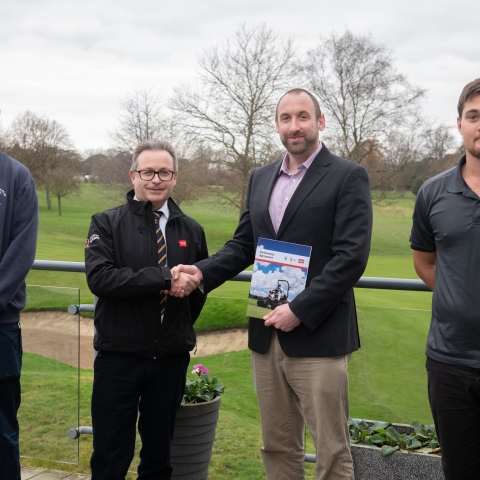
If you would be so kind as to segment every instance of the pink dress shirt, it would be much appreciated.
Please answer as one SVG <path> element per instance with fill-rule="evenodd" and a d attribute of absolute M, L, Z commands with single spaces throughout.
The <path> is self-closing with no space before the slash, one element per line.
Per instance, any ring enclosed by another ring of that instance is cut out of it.
<path fill-rule="evenodd" d="M 281 223 L 285 211 L 289 202 L 298 186 L 311 164 L 322 148 L 322 143 L 320 142 L 318 149 L 303 163 L 297 167 L 296 173 L 291 174 L 288 167 L 289 161 L 289 154 L 287 153 L 284 158 L 279 173 L 278 177 L 271 194 L 269 205 L 269 212 L 276 233 L 277 232 Z"/>

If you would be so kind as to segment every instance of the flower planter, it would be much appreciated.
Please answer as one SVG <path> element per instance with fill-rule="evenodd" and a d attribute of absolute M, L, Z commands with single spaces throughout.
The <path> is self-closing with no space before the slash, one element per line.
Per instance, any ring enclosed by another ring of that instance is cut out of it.
<path fill-rule="evenodd" d="M 215 430 L 218 418 L 221 401 L 221 397 L 217 396 L 213 401 L 201 403 L 182 405 L 177 412 L 174 434 L 171 447 L 171 462 L 173 469 L 172 479 L 179 480 L 205 480 L 208 476 L 208 468 L 212 453 L 212 449 L 215 438 Z"/>
<path fill-rule="evenodd" d="M 436 455 L 410 452 L 407 456 L 400 452 L 396 452 L 389 456 L 383 457 L 379 448 L 361 445 L 351 444 L 351 451 L 354 463 L 355 480 L 445 480 L 442 468 L 441 457 Z M 408 425 L 394 424 L 394 428 L 400 433 L 410 433 L 412 430 Z"/>

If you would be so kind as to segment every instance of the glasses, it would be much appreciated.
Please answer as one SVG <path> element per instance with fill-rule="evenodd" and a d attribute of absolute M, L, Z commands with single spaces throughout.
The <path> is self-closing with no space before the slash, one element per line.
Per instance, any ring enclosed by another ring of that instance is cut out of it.
<path fill-rule="evenodd" d="M 171 181 L 173 178 L 175 172 L 173 171 L 163 170 L 159 171 L 147 170 L 134 170 L 135 172 L 139 174 L 140 178 L 145 181 L 150 181 L 154 179 L 155 175 L 158 175 L 158 178 L 162 181 Z"/>

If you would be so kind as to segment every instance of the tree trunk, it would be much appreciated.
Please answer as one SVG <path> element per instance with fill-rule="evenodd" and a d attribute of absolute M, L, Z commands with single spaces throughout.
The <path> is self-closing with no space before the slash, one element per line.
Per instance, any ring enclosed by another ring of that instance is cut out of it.
<path fill-rule="evenodd" d="M 58 202 L 58 215 L 61 216 L 61 197 L 59 196 L 57 196 Z"/>
<path fill-rule="evenodd" d="M 47 184 L 46 189 L 46 196 L 47 206 L 47 210 L 51 210 L 52 208 L 50 193 L 49 187 Z"/>

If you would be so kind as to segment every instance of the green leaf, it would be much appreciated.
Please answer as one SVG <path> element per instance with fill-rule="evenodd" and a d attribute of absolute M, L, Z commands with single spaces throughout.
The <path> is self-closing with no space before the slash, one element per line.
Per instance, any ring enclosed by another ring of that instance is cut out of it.
<path fill-rule="evenodd" d="M 422 447 L 422 443 L 415 439 L 412 443 L 406 446 L 407 451 L 408 450 L 411 450 L 418 449 Z"/>
<path fill-rule="evenodd" d="M 385 437 L 384 437 L 378 433 L 373 435 L 370 438 L 370 442 L 374 443 L 375 444 L 381 444 L 385 443 Z"/>
<path fill-rule="evenodd" d="M 390 439 L 394 441 L 396 443 L 400 443 L 402 440 L 402 435 L 398 432 L 391 426 L 386 429 L 386 436 Z"/>
<path fill-rule="evenodd" d="M 363 442 L 364 445 L 369 446 L 380 446 L 370 441 L 371 436 L 367 436 L 367 438 L 366 436 Z"/>
<path fill-rule="evenodd" d="M 390 455 L 399 450 L 399 448 L 398 446 L 392 447 L 387 445 L 383 445 L 381 449 L 381 455 L 385 457 Z"/>
<path fill-rule="evenodd" d="M 390 424 L 389 422 L 383 422 L 378 421 L 374 422 L 371 428 L 375 431 L 387 429 Z"/>
<path fill-rule="evenodd" d="M 423 434 L 424 432 L 422 425 L 416 420 L 415 420 L 411 422 L 410 425 L 413 429 L 415 433 L 419 434 Z"/>

